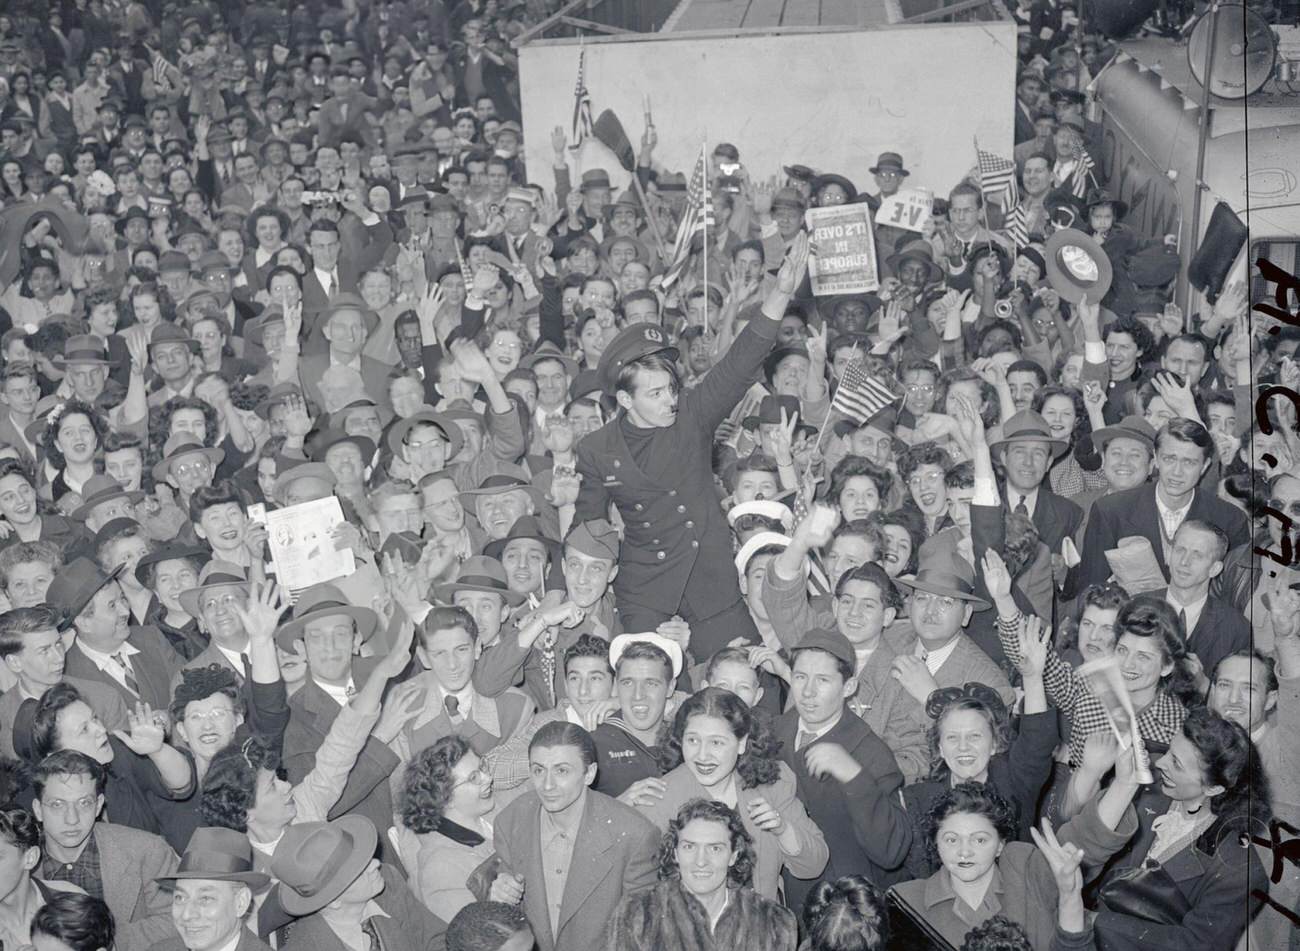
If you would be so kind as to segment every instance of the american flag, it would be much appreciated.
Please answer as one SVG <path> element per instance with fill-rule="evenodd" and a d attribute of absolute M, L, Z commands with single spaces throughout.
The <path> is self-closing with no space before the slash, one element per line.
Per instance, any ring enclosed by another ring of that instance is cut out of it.
<path fill-rule="evenodd" d="M 704 233 L 715 225 L 711 194 L 706 183 L 706 147 L 703 145 L 688 186 L 686 207 L 680 223 L 674 247 L 672 260 L 662 283 L 663 288 L 669 288 L 679 279 L 689 259 L 692 240 L 697 231 Z"/>
<path fill-rule="evenodd" d="M 986 201 L 995 202 L 1005 208 L 1015 207 L 1019 201 L 1015 163 L 980 149 L 977 144 L 978 172 L 981 190 Z"/>
<path fill-rule="evenodd" d="M 1070 178 L 1070 186 L 1073 196 L 1080 199 L 1086 198 L 1090 188 L 1096 184 L 1094 175 L 1095 163 L 1086 151 L 1081 150 Z"/>
<path fill-rule="evenodd" d="M 1027 223 L 1027 216 L 1023 205 L 1018 205 L 1007 214 L 1004 231 L 1012 241 L 1017 249 L 1027 246 L 1029 242 Z"/>
<path fill-rule="evenodd" d="M 584 141 L 593 134 L 592 108 L 590 95 L 585 83 L 585 49 L 580 49 L 578 72 L 575 90 L 575 98 L 570 149 L 575 151 L 581 148 Z"/>
<path fill-rule="evenodd" d="M 899 394 L 888 384 L 871 376 L 861 360 L 853 360 L 847 364 L 842 374 L 831 405 L 831 411 L 837 411 L 861 424 L 899 399 Z"/>

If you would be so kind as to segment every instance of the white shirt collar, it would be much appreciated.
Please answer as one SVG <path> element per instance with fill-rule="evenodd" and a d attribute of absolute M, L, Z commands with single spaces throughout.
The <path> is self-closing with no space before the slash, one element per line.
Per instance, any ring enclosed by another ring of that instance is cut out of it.
<path fill-rule="evenodd" d="M 924 658 L 929 672 L 933 675 L 939 670 L 951 655 L 957 645 L 960 635 L 951 640 L 948 644 L 940 648 L 928 651 L 921 640 L 917 639 L 915 652 L 916 656 Z"/>
<path fill-rule="evenodd" d="M 213 644 L 230 663 L 233 668 L 242 676 L 244 672 L 244 662 L 242 652 L 231 651 L 214 643 Z"/>
<path fill-rule="evenodd" d="M 1037 499 L 1041 486 L 1035 487 L 1031 492 L 1023 492 L 1008 483 L 1007 490 L 1008 509 L 1013 510 L 1023 495 L 1025 505 L 1031 518 L 1035 512 Z"/>
<path fill-rule="evenodd" d="M 78 637 L 76 642 L 82 651 L 100 670 L 114 674 L 122 674 L 122 666 L 115 660 L 115 655 L 119 654 L 130 657 L 139 653 L 138 649 L 125 641 L 113 655 L 101 652 L 92 648 Z"/>
<path fill-rule="evenodd" d="M 313 678 L 313 680 L 316 684 L 342 707 L 347 705 L 350 699 L 349 691 L 355 694 L 355 684 L 350 676 L 347 687 L 339 687 L 335 685 L 327 684 Z"/>
<path fill-rule="evenodd" d="M 1182 611 L 1185 615 L 1187 629 L 1184 636 L 1189 637 L 1196 626 L 1208 601 L 1208 592 L 1196 601 L 1189 604 L 1180 604 L 1173 598 L 1172 591 L 1166 591 L 1166 602 L 1176 611 Z"/>
<path fill-rule="evenodd" d="M 803 738 L 804 746 L 829 732 L 839 723 L 843 715 L 843 704 L 831 723 L 823 725 L 815 730 L 807 725 L 801 716 L 798 718 L 796 740 L 800 734 L 804 734 Z"/>

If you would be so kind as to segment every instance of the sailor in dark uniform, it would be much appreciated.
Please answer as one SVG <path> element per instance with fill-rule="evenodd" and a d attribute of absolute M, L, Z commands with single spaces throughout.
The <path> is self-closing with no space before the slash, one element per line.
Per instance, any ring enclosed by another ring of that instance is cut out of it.
<path fill-rule="evenodd" d="M 715 431 L 751 386 L 773 344 L 788 302 L 806 274 L 808 238 L 802 234 L 794 242 L 759 316 L 749 321 L 724 356 L 694 389 L 682 390 L 677 364 L 678 353 L 660 327 L 638 323 L 621 331 L 603 353 L 599 367 L 603 383 L 622 409 L 615 418 L 577 444 L 577 471 L 581 478 L 575 522 L 607 517 L 610 504 L 616 505 L 626 530 L 614 587 L 624 631 L 648 633 L 677 614 L 691 625 L 691 652 L 702 660 L 740 635 L 758 643 L 760 639 L 740 593 L 732 560 L 731 535 L 714 488 L 711 460 Z"/>

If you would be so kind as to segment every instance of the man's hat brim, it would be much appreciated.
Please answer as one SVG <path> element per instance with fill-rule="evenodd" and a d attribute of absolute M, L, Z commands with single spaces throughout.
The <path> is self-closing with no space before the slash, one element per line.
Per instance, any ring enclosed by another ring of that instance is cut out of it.
<path fill-rule="evenodd" d="M 1044 248 L 1043 256 L 1047 266 L 1047 279 L 1062 299 L 1076 305 L 1086 295 L 1092 303 L 1100 303 L 1112 285 L 1113 277 L 1112 265 L 1105 251 L 1093 237 L 1074 228 L 1058 230 L 1048 240 Z M 1087 280 L 1072 273 L 1064 258 L 1069 254 L 1069 249 L 1088 255 L 1096 266 L 1097 280 Z"/>

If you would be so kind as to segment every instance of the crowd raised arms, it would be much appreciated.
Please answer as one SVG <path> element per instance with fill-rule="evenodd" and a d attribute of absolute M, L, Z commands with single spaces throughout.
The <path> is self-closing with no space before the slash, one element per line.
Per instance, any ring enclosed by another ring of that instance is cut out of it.
<path fill-rule="evenodd" d="M 1269 435 L 1255 432 L 1255 399 L 1265 387 L 1300 388 L 1299 332 L 1253 325 L 1246 285 L 1232 281 L 1186 313 L 1171 302 L 1194 249 L 1143 231 L 1106 162 L 1089 92 L 1122 51 L 1064 1 L 1019 4 L 1013 142 L 981 144 L 962 180 L 944 180 L 889 140 L 841 168 L 818 162 L 817 139 L 790 143 L 787 166 L 746 167 L 748 127 L 716 131 L 694 168 L 663 164 L 682 151 L 666 116 L 622 131 L 626 167 L 593 165 L 580 137 L 610 135 L 608 120 L 585 124 L 581 71 L 574 119 L 526 169 L 517 38 L 560 9 L 559 2 L 175 3 L 14 4 L 0 25 L 0 944 L 33 951 L 1082 951 L 1285 949 L 1300 921 L 1300 866 L 1286 858 L 1300 811 L 1300 538 L 1276 514 L 1300 518 L 1295 407 L 1274 401 Z M 1143 31 L 1176 32 L 1163 7 Z"/>

